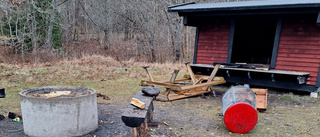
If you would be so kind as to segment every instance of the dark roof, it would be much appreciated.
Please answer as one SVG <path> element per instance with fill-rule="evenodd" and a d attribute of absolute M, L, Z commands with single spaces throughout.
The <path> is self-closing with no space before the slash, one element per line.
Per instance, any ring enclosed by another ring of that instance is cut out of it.
<path fill-rule="evenodd" d="M 295 8 L 293 9 L 300 8 L 320 8 L 320 0 L 266 0 L 264 1 L 251 1 L 233 2 L 213 3 L 200 3 L 202 4 L 189 3 L 171 6 L 169 7 L 169 11 L 174 12 L 196 12 L 215 11 L 228 11 L 249 10 L 253 10 L 274 9 L 290 9 Z"/>

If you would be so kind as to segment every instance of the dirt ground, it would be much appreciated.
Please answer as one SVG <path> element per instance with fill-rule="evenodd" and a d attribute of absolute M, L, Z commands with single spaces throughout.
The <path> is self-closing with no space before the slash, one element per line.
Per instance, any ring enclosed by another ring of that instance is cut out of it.
<path fill-rule="evenodd" d="M 319 99 L 313 99 L 308 96 L 310 95 L 300 95 L 276 92 L 277 91 L 269 91 L 268 100 L 268 106 L 267 111 L 258 113 L 259 119 L 257 124 L 253 130 L 246 134 L 238 134 L 232 133 L 225 127 L 221 113 L 221 99 L 223 94 L 227 88 L 226 87 L 216 90 L 216 97 L 210 94 L 169 102 L 164 102 L 154 101 L 154 126 L 149 127 L 148 135 L 151 136 L 161 137 L 182 136 L 188 136 L 192 137 L 197 136 L 315 136 L 319 135 L 318 127 L 320 126 L 319 118 Z M 106 104 L 98 103 L 99 127 L 93 132 L 82 137 L 114 137 L 112 136 L 123 137 L 132 136 L 133 132 L 131 128 L 125 126 L 121 120 L 121 115 L 124 111 L 126 107 L 125 105 L 115 104 Z M 23 121 L 17 122 L 13 122 L 9 119 L 0 121 L 0 136 L 5 137 L 24 137 L 26 136 L 23 131 Z M 302 116 L 306 113 L 311 115 L 307 116 Z"/>

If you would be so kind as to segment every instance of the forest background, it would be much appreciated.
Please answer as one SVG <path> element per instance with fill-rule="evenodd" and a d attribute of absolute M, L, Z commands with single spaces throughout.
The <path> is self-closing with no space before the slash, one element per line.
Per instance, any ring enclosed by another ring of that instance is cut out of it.
<path fill-rule="evenodd" d="M 182 19 L 177 13 L 168 12 L 168 6 L 190 2 L 190 0 L 0 0 L 0 63 L 25 63 L 50 62 L 65 59 L 71 59 L 80 58 L 85 55 L 97 55 L 110 56 L 119 61 L 133 59 L 138 61 L 164 63 L 165 62 L 178 62 L 191 61 L 193 57 L 193 52 L 196 28 L 183 26 Z M 197 3 L 212 2 L 223 2 L 242 1 L 240 0 L 193 0 Z"/>

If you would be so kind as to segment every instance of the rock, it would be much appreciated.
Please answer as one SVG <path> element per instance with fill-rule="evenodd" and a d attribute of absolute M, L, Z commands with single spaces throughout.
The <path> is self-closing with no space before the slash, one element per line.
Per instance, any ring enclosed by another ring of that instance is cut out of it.
<path fill-rule="evenodd" d="M 145 95 L 150 96 L 156 96 L 160 94 L 160 90 L 158 88 L 152 87 L 146 87 L 148 88 L 143 88 L 142 91 Z"/>
<path fill-rule="evenodd" d="M 1 87 L 0 88 L 0 98 L 5 98 L 5 89 Z"/>
<path fill-rule="evenodd" d="M 1 114 L 0 115 L 0 121 L 4 119 L 6 118 Z"/>

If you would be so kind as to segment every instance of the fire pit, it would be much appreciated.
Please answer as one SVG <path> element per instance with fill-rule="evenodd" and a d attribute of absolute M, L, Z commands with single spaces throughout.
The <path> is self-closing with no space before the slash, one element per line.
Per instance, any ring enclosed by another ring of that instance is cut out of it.
<path fill-rule="evenodd" d="M 24 133 L 30 136 L 79 136 L 87 134 L 90 132 L 95 130 L 98 126 L 97 103 L 96 93 L 94 89 L 87 88 L 83 87 L 69 86 L 55 86 L 51 87 L 45 87 L 29 89 L 24 91 L 20 92 L 21 109 L 23 118 Z"/>

